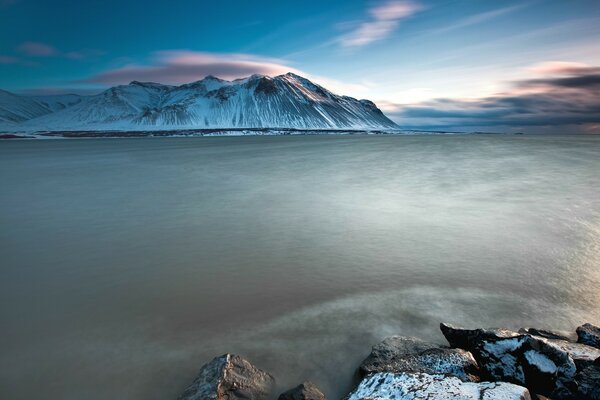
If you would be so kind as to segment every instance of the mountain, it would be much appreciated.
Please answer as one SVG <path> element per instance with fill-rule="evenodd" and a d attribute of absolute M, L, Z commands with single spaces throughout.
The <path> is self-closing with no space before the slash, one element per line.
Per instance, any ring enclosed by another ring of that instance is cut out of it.
<path fill-rule="evenodd" d="M 0 123 L 8 125 L 14 125 L 52 112 L 47 108 L 40 104 L 34 99 L 17 95 L 0 89 Z"/>
<path fill-rule="evenodd" d="M 354 129 L 397 129 L 397 125 L 387 118 L 371 101 L 336 95 L 324 88 L 298 75 L 289 73 L 273 77 L 254 75 L 246 78 L 229 81 L 210 76 L 195 82 L 178 86 L 172 86 L 155 83 L 132 82 L 127 85 L 116 86 L 97 95 L 70 99 L 59 104 L 37 100 L 35 104 L 43 103 L 49 112 L 33 115 L 18 126 L 25 130 L 137 130 L 170 129 L 238 128 Z"/>

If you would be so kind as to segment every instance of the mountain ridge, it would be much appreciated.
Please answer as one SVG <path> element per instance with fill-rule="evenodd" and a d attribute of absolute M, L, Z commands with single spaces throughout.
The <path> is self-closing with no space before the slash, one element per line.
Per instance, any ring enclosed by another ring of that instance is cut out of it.
<path fill-rule="evenodd" d="M 16 121 L 7 121 L 25 130 L 111 130 L 115 129 L 130 130 L 226 128 L 285 128 L 308 129 L 397 129 L 397 125 L 386 117 L 373 101 L 337 95 L 301 76 L 291 73 L 271 77 L 257 74 L 229 81 L 209 75 L 200 80 L 176 86 L 152 82 L 133 81 L 125 85 L 114 86 L 96 95 L 64 98 L 62 102 L 56 100 L 52 102 L 15 95 L 23 99 L 34 101 L 41 107 L 28 119 L 26 114 Z M 6 101 L 0 101 L 0 107 L 6 106 Z"/>

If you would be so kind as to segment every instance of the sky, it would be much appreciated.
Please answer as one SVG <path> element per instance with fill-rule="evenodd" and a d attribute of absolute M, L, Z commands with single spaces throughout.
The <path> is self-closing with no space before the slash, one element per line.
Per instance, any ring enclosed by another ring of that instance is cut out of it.
<path fill-rule="evenodd" d="M 278 75 L 292 70 L 339 94 L 372 100 L 393 120 L 406 129 L 508 131 L 582 133 L 600 133 L 600 0 L 533 0 L 529 1 L 477 0 L 385 0 L 219 1 L 181 0 L 161 1 L 99 0 L 0 0 L 0 88 L 21 94 L 96 93 L 108 87 L 136 80 L 175 84 L 187 83 L 211 74 L 229 80 L 254 74 Z"/>

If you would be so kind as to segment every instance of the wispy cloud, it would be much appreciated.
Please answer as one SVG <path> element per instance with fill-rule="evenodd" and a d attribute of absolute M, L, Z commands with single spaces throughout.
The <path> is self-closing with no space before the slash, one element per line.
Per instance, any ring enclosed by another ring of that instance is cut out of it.
<path fill-rule="evenodd" d="M 259 57 L 245 54 L 217 54 L 188 51 L 172 50 L 174 51 L 163 51 L 155 53 L 150 64 L 145 65 L 133 64 L 128 65 L 101 73 L 86 79 L 86 82 L 110 85 L 127 83 L 133 80 L 151 81 L 169 84 L 180 84 L 198 80 L 208 75 L 214 75 L 224 79 L 233 79 L 254 74 L 274 75 L 298 71 L 279 60 Z"/>
<path fill-rule="evenodd" d="M 469 16 L 448 25 L 429 31 L 428 34 L 441 34 L 479 24 L 510 14 L 527 7 L 533 4 L 533 2 L 523 2 L 523 3 L 511 6 L 501 8 Z"/>
<path fill-rule="evenodd" d="M 331 78 L 314 75 L 290 66 L 285 60 L 263 57 L 247 54 L 238 54 L 234 53 L 222 54 L 189 51 L 185 50 L 169 50 L 154 53 L 149 63 L 145 64 L 130 64 L 100 73 L 83 80 L 81 83 L 106 85 L 126 84 L 134 80 L 141 81 L 149 81 L 175 85 L 192 82 L 211 75 L 228 80 L 246 77 L 253 74 L 259 74 L 273 76 L 291 72 L 301 75 L 318 83 L 337 93 L 348 94 L 359 96 L 366 92 L 366 86 L 359 84 L 348 84 Z"/>
<path fill-rule="evenodd" d="M 18 46 L 17 50 L 22 53 L 28 56 L 35 57 L 48 57 L 53 56 L 58 54 L 58 51 L 53 47 L 47 44 L 39 42 L 33 42 L 29 41 L 23 43 Z"/>
<path fill-rule="evenodd" d="M 404 20 L 410 17 L 423 9 L 421 5 L 412 1 L 400 0 L 392 0 L 371 7 L 368 11 L 369 16 L 365 20 L 358 23 L 353 30 L 339 37 L 339 43 L 345 47 L 360 47 L 385 38 L 389 36 L 400 24 Z"/>
<path fill-rule="evenodd" d="M 469 129 L 475 127 L 479 129 L 486 128 L 493 130 L 517 130 L 534 131 L 538 130 L 553 131 L 568 133 L 567 131 L 600 133 L 596 128 L 600 127 L 600 67 L 577 63 L 553 62 L 539 65 L 531 68 L 541 76 L 530 79 L 513 82 L 511 89 L 496 95 L 472 100 L 448 99 L 438 99 L 411 106 L 397 106 L 395 110 L 388 104 L 388 110 L 402 126 L 424 129 Z"/>

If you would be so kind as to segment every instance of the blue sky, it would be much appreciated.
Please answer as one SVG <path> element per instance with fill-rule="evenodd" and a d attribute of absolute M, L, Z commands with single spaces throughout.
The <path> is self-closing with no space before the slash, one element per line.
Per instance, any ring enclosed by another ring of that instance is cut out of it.
<path fill-rule="evenodd" d="M 597 75 L 600 64 L 600 3 L 596 0 L 468 1 L 464 0 L 282 1 L 200 1 L 196 0 L 148 1 L 80 1 L 0 0 L 0 88 L 20 93 L 91 92 L 133 80 L 150 80 L 173 84 L 189 82 L 210 74 L 229 79 L 256 73 L 277 74 L 290 70 L 306 76 L 338 93 L 374 100 L 387 113 L 406 126 L 447 128 L 456 125 L 503 127 L 500 122 L 464 121 L 466 114 L 477 115 L 498 107 L 506 111 L 507 98 L 545 95 L 559 92 L 558 104 L 568 102 L 573 96 L 591 98 L 588 109 L 598 117 L 596 85 L 575 88 L 555 85 L 553 79 Z M 594 131 L 600 123 L 593 115 L 581 122 Z M 461 111 L 460 116 L 451 116 L 452 111 Z M 524 110 L 513 110 L 519 116 Z"/>

